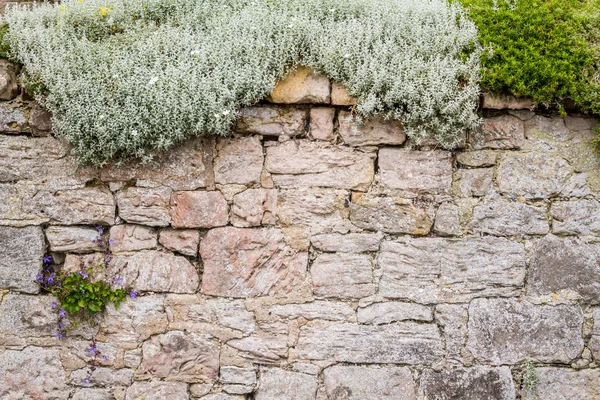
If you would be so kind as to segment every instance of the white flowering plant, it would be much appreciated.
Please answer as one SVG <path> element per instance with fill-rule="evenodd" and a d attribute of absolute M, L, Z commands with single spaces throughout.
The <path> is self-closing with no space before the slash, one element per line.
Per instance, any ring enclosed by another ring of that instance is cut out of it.
<path fill-rule="evenodd" d="M 478 125 L 476 112 L 481 49 L 477 41 L 477 30 L 460 5 L 442 0 L 64 0 L 56 4 L 42 4 L 34 8 L 13 6 L 4 17 L 10 28 L 5 36 L 11 56 L 24 65 L 28 86 L 36 88 L 35 95 L 53 114 L 53 128 L 56 135 L 68 140 L 81 163 L 100 165 L 133 157 L 149 160 L 156 151 L 164 150 L 192 136 L 228 134 L 240 108 L 253 104 L 270 93 L 277 81 L 299 65 L 306 65 L 345 85 L 350 94 L 358 98 L 357 113 L 365 117 L 377 115 L 401 120 L 409 136 L 417 143 L 431 137 L 446 147 L 454 147 L 461 133 Z"/>

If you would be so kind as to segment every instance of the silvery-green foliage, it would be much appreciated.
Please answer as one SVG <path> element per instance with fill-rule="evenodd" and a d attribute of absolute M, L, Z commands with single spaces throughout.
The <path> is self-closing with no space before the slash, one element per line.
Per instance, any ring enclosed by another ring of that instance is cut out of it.
<path fill-rule="evenodd" d="M 6 36 L 13 56 L 24 64 L 29 84 L 44 88 L 38 98 L 54 115 L 54 132 L 71 143 L 81 162 L 101 165 L 112 159 L 122 160 L 133 156 L 148 160 L 155 150 L 163 150 L 193 135 L 228 134 L 240 107 L 252 104 L 266 96 L 289 69 L 302 64 L 313 68 L 346 85 L 350 93 L 359 99 L 357 112 L 366 117 L 378 114 L 402 120 L 408 135 L 417 142 L 432 137 L 447 147 L 454 146 L 460 133 L 479 123 L 475 111 L 478 91 L 479 55 L 475 26 L 456 3 L 449 4 L 444 0 L 65 0 L 59 4 L 44 4 L 32 10 L 14 7 L 5 16 L 10 29 Z"/>

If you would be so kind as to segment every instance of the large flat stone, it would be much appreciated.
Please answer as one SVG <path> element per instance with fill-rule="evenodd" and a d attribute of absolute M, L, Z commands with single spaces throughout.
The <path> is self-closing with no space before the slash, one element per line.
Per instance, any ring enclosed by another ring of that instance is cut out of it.
<path fill-rule="evenodd" d="M 549 222 L 547 218 L 547 210 L 546 206 L 536 206 L 500 199 L 485 202 L 474 207 L 472 218 L 468 228 L 474 232 L 502 236 L 529 235 L 542 235 L 548 233 L 550 230 Z"/>
<path fill-rule="evenodd" d="M 475 299 L 469 305 L 469 331 L 467 347 L 478 362 L 495 365 L 516 364 L 528 358 L 547 363 L 569 363 L 578 356 L 583 349 L 584 344 L 582 336 L 583 313 L 578 305 L 561 305 L 557 306 L 535 305 L 528 302 L 509 299 Z"/>
<path fill-rule="evenodd" d="M 80 227 L 56 226 L 51 226 L 46 229 L 46 237 L 50 245 L 50 250 L 57 252 L 74 252 L 78 253 L 102 250 L 102 246 L 94 240 L 100 235 L 94 228 Z"/>
<path fill-rule="evenodd" d="M 110 233 L 110 238 L 112 242 L 110 246 L 111 251 L 116 252 L 138 251 L 140 250 L 153 249 L 157 247 L 157 233 L 151 228 L 138 225 L 126 224 L 111 226 Z"/>
<path fill-rule="evenodd" d="M 56 311 L 52 309 L 52 303 L 56 300 L 50 296 L 34 296 L 7 294 L 2 300 L 0 304 L 0 317 L 3 322 L 0 325 L 0 336 L 33 337 L 54 337 L 57 328 L 58 318 Z"/>
<path fill-rule="evenodd" d="M 597 236 L 600 232 L 600 202 L 594 199 L 583 199 L 579 200 L 554 202 L 551 207 L 550 211 L 553 219 L 552 224 L 552 229 L 553 233 L 563 235 L 580 235 Z"/>
<path fill-rule="evenodd" d="M 492 168 L 478 168 L 476 169 L 459 169 L 454 172 L 453 191 L 457 197 L 479 197 L 484 196 L 490 192 L 491 192 L 494 172 Z"/>
<path fill-rule="evenodd" d="M 177 382 L 162 382 L 158 381 L 148 382 L 140 382 L 138 381 L 128 388 L 126 394 L 126 400 L 162 400 L 166 399 L 173 400 L 189 400 L 188 387 L 187 383 Z"/>
<path fill-rule="evenodd" d="M 339 133 L 344 143 L 350 146 L 385 145 L 400 145 L 405 142 L 406 136 L 400 122 L 396 120 L 392 120 L 372 119 L 364 121 L 360 121 L 348 111 L 341 111 L 338 118 L 339 124 Z"/>
<path fill-rule="evenodd" d="M 271 306 L 268 310 L 269 315 L 275 315 L 282 318 L 293 319 L 301 317 L 307 320 L 319 319 L 333 321 L 342 321 L 351 319 L 355 313 L 351 306 L 346 303 L 330 301 L 317 301 L 319 300 L 310 303 L 277 305 Z"/>
<path fill-rule="evenodd" d="M 365 307 L 359 307 L 357 311 L 357 319 L 359 323 L 366 324 L 374 324 L 378 325 L 410 320 L 430 322 L 433 321 L 433 313 L 430 307 L 418 304 L 405 302 L 384 302 L 371 304 Z"/>
<path fill-rule="evenodd" d="M 333 324 L 318 322 L 312 322 L 300 328 L 300 334 L 296 348 L 300 359 L 307 360 L 322 360 L 338 362 L 361 363 L 391 363 L 414 364 L 431 364 L 440 360 L 443 355 L 441 339 L 436 325 L 407 322 L 387 325 L 361 325 L 345 323 L 339 324 Z"/>
<path fill-rule="evenodd" d="M 310 271 L 312 278 L 314 289 L 314 293 L 317 297 L 334 298 L 353 298 L 357 299 L 375 294 L 376 288 L 373 281 L 373 267 L 371 257 L 368 255 L 339 253 L 335 254 L 327 253 L 319 256 L 313 261 Z"/>
<path fill-rule="evenodd" d="M 229 207 L 223 195 L 217 191 L 189 191 L 185 192 L 175 192 L 171 198 L 172 216 L 172 226 L 176 228 L 209 228 L 227 225 L 229 217 Z"/>
<path fill-rule="evenodd" d="M 329 104 L 331 101 L 331 91 L 329 79 L 325 76 L 320 74 L 309 68 L 305 67 L 300 67 L 290 72 L 281 80 L 277 83 L 272 92 L 266 99 L 272 103 L 289 104 Z"/>
<path fill-rule="evenodd" d="M 243 137 L 235 139 L 221 139 L 216 143 L 217 154 L 214 161 L 214 166 L 215 182 L 219 184 L 231 184 L 250 185 L 260 183 L 260 178 L 264 160 L 262 143 L 258 137 Z"/>
<path fill-rule="evenodd" d="M 403 239 L 393 242 L 383 242 L 377 262 L 382 271 L 382 277 L 379 283 L 380 292 L 384 297 L 402 299 L 427 304 L 441 302 L 466 302 L 476 297 L 495 296 L 514 296 L 519 294 L 523 285 L 526 271 L 524 245 L 503 238 L 485 237 L 483 238 L 457 239 L 427 238 Z"/>
<path fill-rule="evenodd" d="M 360 366 L 342 366 L 336 365 L 324 370 L 323 374 L 326 393 L 329 399 L 366 400 L 416 400 L 415 389 L 416 385 L 410 370 L 406 367 L 382 367 Z"/>
<path fill-rule="evenodd" d="M 168 226 L 171 221 L 170 209 L 171 189 L 163 187 L 155 188 L 145 188 L 131 187 L 117 193 L 117 202 L 119 209 L 119 216 L 124 220 L 130 223 L 135 223 L 152 226 Z"/>
<path fill-rule="evenodd" d="M 318 385 L 316 376 L 295 372 L 291 372 L 276 368 L 266 368 L 261 370 L 259 384 L 255 397 L 256 400 L 315 400 Z"/>
<path fill-rule="evenodd" d="M 251 229 L 227 227 L 210 230 L 202 241 L 200 247 L 200 254 L 204 264 L 204 273 L 202 283 L 202 293 L 210 295 L 244 298 L 265 295 L 284 295 L 291 292 L 305 280 L 307 264 L 307 255 L 302 253 L 295 255 L 291 254 L 285 244 L 282 232 L 278 229 L 261 228 Z"/>
<path fill-rule="evenodd" d="M 299 189 L 280 190 L 278 196 L 278 222 L 284 226 L 303 227 L 311 227 L 318 232 L 326 232 L 332 230 L 339 226 L 343 225 L 346 220 L 348 212 L 346 205 L 348 201 L 349 194 L 347 190 L 315 188 L 303 188 Z"/>
<path fill-rule="evenodd" d="M 308 110 L 302 109 L 273 106 L 254 106 L 241 109 L 239 117 L 234 128 L 236 132 L 250 134 L 258 134 L 268 136 L 279 136 L 283 135 L 290 136 L 295 136 L 304 133 L 308 116 Z"/>
<path fill-rule="evenodd" d="M 280 364 L 286 360 L 288 351 L 287 342 L 287 336 L 280 335 L 276 336 L 269 336 L 263 337 L 251 336 L 240 339 L 235 339 L 227 341 L 227 346 L 236 350 L 241 357 L 249 362 L 261 364 L 274 365 Z"/>
<path fill-rule="evenodd" d="M 44 236 L 40 227 L 25 227 L 21 228 L 7 227 L 0 227 L 0 289 L 10 289 L 28 293 L 39 293 L 39 285 L 35 282 L 37 274 L 42 270 L 42 259 L 44 255 L 45 247 Z"/>
<path fill-rule="evenodd" d="M 382 148 L 379 152 L 379 165 L 381 181 L 385 186 L 394 189 L 409 190 L 434 191 L 444 191 L 450 189 L 452 182 L 452 158 L 450 152 L 440 151 L 413 151 L 405 149 L 395 148 Z"/>
<path fill-rule="evenodd" d="M 537 378 L 537 382 L 534 393 L 540 399 L 565 400 L 572 400 L 576 399 L 587 400 L 592 400 L 600 398 L 600 370 L 595 369 L 591 369 L 576 371 L 565 368 L 544 367 L 535 369 L 535 373 Z"/>
<path fill-rule="evenodd" d="M 509 115 L 504 115 L 496 117 L 485 118 L 479 130 L 475 133 L 471 135 L 470 141 L 473 148 L 477 150 L 482 149 L 517 149 L 524 145 L 525 137 L 525 127 L 523 122 L 515 116 Z"/>
<path fill-rule="evenodd" d="M 345 147 L 331 145 L 327 143 L 303 140 L 285 142 L 267 148 L 265 167 L 272 176 L 275 185 L 279 187 L 304 187 L 311 186 L 328 187 L 344 189 L 365 190 L 369 187 L 374 177 L 374 165 L 375 153 L 358 151 Z"/>
<path fill-rule="evenodd" d="M 505 366 L 496 368 L 480 366 L 469 368 L 458 368 L 450 370 L 435 371 L 430 369 L 426 369 L 421 376 L 419 395 L 419 400 L 438 399 L 499 400 L 516 400 L 516 395 L 510 368 Z"/>
<path fill-rule="evenodd" d="M 357 253 L 378 251 L 380 243 L 383 238 L 383 234 L 379 233 L 357 233 L 339 234 L 333 233 L 331 234 L 324 234 L 316 235 L 311 237 L 311 243 L 316 249 L 327 252 Z"/>
<path fill-rule="evenodd" d="M 168 229 L 160 231 L 159 243 L 169 250 L 175 251 L 188 256 L 197 256 L 200 239 L 200 233 L 196 230 L 182 230 Z"/>

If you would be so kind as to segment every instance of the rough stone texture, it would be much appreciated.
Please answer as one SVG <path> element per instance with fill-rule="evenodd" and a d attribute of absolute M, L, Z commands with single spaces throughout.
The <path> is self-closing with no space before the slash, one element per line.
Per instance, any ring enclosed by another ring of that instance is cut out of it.
<path fill-rule="evenodd" d="M 509 236 L 526 234 L 529 235 L 543 235 L 550 231 L 549 223 L 547 219 L 547 208 L 544 206 L 534 206 L 518 202 L 513 202 L 502 199 L 489 201 L 474 207 L 472 220 L 469 225 L 469 229 L 477 233 L 482 233 L 500 236 Z"/>
<path fill-rule="evenodd" d="M 483 96 L 483 102 L 482 107 L 486 109 L 494 109 L 498 110 L 509 109 L 515 110 L 524 109 L 532 109 L 535 105 L 532 99 L 527 97 L 523 98 L 518 98 L 511 95 L 500 94 L 490 93 L 485 93 Z"/>
<path fill-rule="evenodd" d="M 112 400 L 113 396 L 108 389 L 95 389 L 85 388 L 76 390 L 70 400 Z"/>
<path fill-rule="evenodd" d="M 471 368 L 459 368 L 450 370 L 436 371 L 429 369 L 425 370 L 421 377 L 421 384 L 418 398 L 424 400 L 464 399 L 475 400 L 516 400 L 516 395 L 515 390 L 510 369 L 506 366 L 495 368 L 478 366 Z"/>
<path fill-rule="evenodd" d="M 168 226 L 171 220 L 169 204 L 171 196 L 171 189 L 162 187 L 158 188 L 145 188 L 131 187 L 117 193 L 117 203 L 119 210 L 119 216 L 124 220 L 130 223 L 135 223 L 152 226 Z"/>
<path fill-rule="evenodd" d="M 383 303 L 376 303 L 363 307 L 358 308 L 357 313 L 357 319 L 359 323 L 366 324 L 373 324 L 378 325 L 410 320 L 432 322 L 433 318 L 432 308 L 418 304 L 402 302 L 385 302 Z"/>
<path fill-rule="evenodd" d="M 461 227 L 459 215 L 459 208 L 455 205 L 451 203 L 445 203 L 439 206 L 437 211 L 433 228 L 434 232 L 442 236 L 457 236 L 461 234 Z"/>
<path fill-rule="evenodd" d="M 402 299 L 421 303 L 454 302 L 464 302 L 476 297 L 493 296 L 500 296 L 504 297 L 518 295 L 524 282 L 525 274 L 525 253 L 523 245 L 501 238 L 485 237 L 483 238 L 459 239 L 425 238 L 401 239 L 396 242 L 385 241 L 382 245 L 377 262 L 382 271 L 382 277 L 379 283 L 379 291 L 384 297 Z"/>
<path fill-rule="evenodd" d="M 310 271 L 312 278 L 314 289 L 314 293 L 317 297 L 350 298 L 360 298 L 369 296 L 375 293 L 375 286 L 373 281 L 372 261 L 370 255 L 350 254 L 339 253 L 337 254 L 322 254 L 313 262 Z"/>
<path fill-rule="evenodd" d="M 109 245 L 112 252 L 122 252 L 135 251 L 149 249 L 153 249 L 157 247 L 157 234 L 153 229 L 138 225 L 123 224 L 111 227 L 110 232 L 110 238 L 113 242 Z"/>
<path fill-rule="evenodd" d="M 256 368 L 241 368 L 233 366 L 226 366 L 220 368 L 220 378 L 221 382 L 237 384 L 250 385 L 254 385 L 257 381 L 256 372 Z"/>
<path fill-rule="evenodd" d="M 0 338 L 3 336 L 30 337 L 54 337 L 58 318 L 56 312 L 50 307 L 55 298 L 48 296 L 32 296 L 8 294 L 2 300 L 0 304 L 0 315 L 3 322 L 0 325 Z"/>
<path fill-rule="evenodd" d="M 342 85 L 334 81 L 332 82 L 331 97 L 331 105 L 347 106 L 351 106 L 357 104 L 357 99 L 352 97 L 348 94 L 347 89 Z"/>
<path fill-rule="evenodd" d="M 200 247 L 200 254 L 204 263 L 204 272 L 202 284 L 202 292 L 211 295 L 233 297 L 251 297 L 263 295 L 284 295 L 290 293 L 294 288 L 305 280 L 307 259 L 307 254 L 290 255 L 285 245 L 283 235 L 279 229 L 247 229 L 226 227 L 210 230 L 202 241 Z"/>
<path fill-rule="evenodd" d="M 34 136 L 47 136 L 51 134 L 52 126 L 52 114 L 40 105 L 36 103 L 31 109 L 29 117 L 29 124 L 31 129 Z"/>
<path fill-rule="evenodd" d="M 261 369 L 261 371 L 259 387 L 255 397 L 256 400 L 271 400 L 275 399 L 286 400 L 316 400 L 317 381 L 314 376 L 301 373 L 287 371 L 275 368 Z"/>
<path fill-rule="evenodd" d="M 346 206 L 348 202 L 349 193 L 344 190 L 339 190 L 312 188 L 306 188 L 308 189 L 284 190 L 279 191 L 278 200 L 278 222 L 284 226 L 307 227 L 314 227 L 319 233 L 324 231 L 333 230 L 339 230 L 335 228 L 343 225 L 348 212 Z"/>
<path fill-rule="evenodd" d="M 457 154 L 457 162 L 465 166 L 472 167 L 489 167 L 495 165 L 498 157 L 498 153 L 490 150 L 480 150 L 468 152 Z"/>
<path fill-rule="evenodd" d="M 281 187 L 302 187 L 311 186 L 361 190 L 366 190 L 373 180 L 374 174 L 374 162 L 375 154 L 371 152 L 364 152 L 327 144 L 322 142 L 313 142 L 304 140 L 289 141 L 267 148 L 267 154 L 265 164 L 266 170 L 270 173 L 276 186 Z"/>
<path fill-rule="evenodd" d="M 15 98 L 19 93 L 19 89 L 17 77 L 17 67 L 13 64 L 5 60 L 0 60 L 0 100 L 11 100 Z"/>
<path fill-rule="evenodd" d="M 600 248 L 591 246 L 584 243 L 579 239 L 573 237 L 562 239 L 553 235 L 549 235 L 534 242 L 528 251 L 529 277 L 528 276 L 527 294 L 531 296 L 549 296 L 563 292 L 574 295 L 575 298 L 580 299 L 587 303 L 600 303 Z"/>
<path fill-rule="evenodd" d="M 195 230 L 183 230 L 168 229 L 160 231 L 159 243 L 168 249 L 186 255 L 193 257 L 197 255 L 200 238 L 199 232 Z"/>
<path fill-rule="evenodd" d="M 435 307 L 435 318 L 439 325 L 443 330 L 445 341 L 446 354 L 449 360 L 454 361 L 459 361 L 463 362 L 463 355 L 461 351 L 465 348 L 468 331 L 468 304 L 440 304 Z"/>
<path fill-rule="evenodd" d="M 316 140 L 321 140 L 330 141 L 334 139 L 334 130 L 335 108 L 312 108 L 310 112 L 309 137 Z"/>
<path fill-rule="evenodd" d="M 59 351 L 55 349 L 47 349 L 39 347 L 28 347 L 21 351 L 7 350 L 0 354 L 0 399 L 14 399 L 35 400 L 39 399 L 58 400 L 65 400 L 69 398 L 69 388 L 66 384 L 66 378 L 65 373 L 60 362 Z"/>
<path fill-rule="evenodd" d="M 99 236 L 98 232 L 93 228 L 61 226 L 49 226 L 46 231 L 46 237 L 49 243 L 51 251 L 60 252 L 74 252 L 76 253 L 102 250 L 102 247 L 95 241 Z"/>
<path fill-rule="evenodd" d="M 248 189 L 234 196 L 233 202 L 231 222 L 235 227 L 252 227 L 264 225 L 275 225 L 277 218 L 277 190 L 273 189 Z"/>
<path fill-rule="evenodd" d="M 172 226 L 176 228 L 208 228 L 222 226 L 227 224 L 229 217 L 229 208 L 225 199 L 221 193 L 217 191 L 206 192 L 202 191 L 196 191 L 194 192 L 180 192 L 174 193 L 171 199 L 172 215 Z"/>
<path fill-rule="evenodd" d="M 0 103 L 0 132 L 12 134 L 27 132 L 28 130 L 27 118 L 23 108 L 21 108 L 19 103 Z"/>
<path fill-rule="evenodd" d="M 176 382 L 163 382 L 155 381 L 153 382 L 134 382 L 132 386 L 127 391 L 126 400 L 162 400 L 166 399 L 173 400 L 189 400 L 188 385 L 184 383 Z"/>
<path fill-rule="evenodd" d="M 466 169 L 458 170 L 454 173 L 453 188 L 455 194 L 459 197 L 478 197 L 485 196 L 492 188 L 494 172 L 492 168 Z"/>
<path fill-rule="evenodd" d="M 37 275 L 41 270 L 45 247 L 44 237 L 41 228 L 37 227 L 26 227 L 20 228 L 0 226 L 0 289 L 5 290 L 10 289 L 27 293 L 39 293 L 39 288 L 35 281 Z"/>
<path fill-rule="evenodd" d="M 425 235 L 429 233 L 433 225 L 434 215 L 433 206 L 425 204 L 424 206 L 416 205 L 413 200 L 396 197 L 383 197 L 359 194 L 353 196 L 350 206 L 350 219 L 354 225 L 361 228 L 371 230 L 378 230 L 387 233 L 406 233 L 414 235 Z"/>
<path fill-rule="evenodd" d="M 407 322 L 387 325 L 360 325 L 344 323 L 340 324 L 334 324 L 318 322 L 311 322 L 300 328 L 300 334 L 296 348 L 300 359 L 307 360 L 325 360 L 338 362 L 361 363 L 381 363 L 430 364 L 439 361 L 443 355 L 441 339 L 436 325 Z"/>
<path fill-rule="evenodd" d="M 276 305 L 269 308 L 268 312 L 279 317 L 293 319 L 301 317 L 307 320 L 317 319 L 335 321 L 342 321 L 351 319 L 354 315 L 354 310 L 348 304 L 340 302 L 324 301 L 314 301 L 316 302 L 301 304 L 296 304 Z"/>
<path fill-rule="evenodd" d="M 510 115 L 505 115 L 497 117 L 489 118 L 484 119 L 479 131 L 471 135 L 471 145 L 476 150 L 489 148 L 490 149 L 517 149 L 522 147 L 525 140 L 525 127 L 523 122 L 519 119 Z"/>
<path fill-rule="evenodd" d="M 362 400 L 415 400 L 415 383 L 410 370 L 406 367 L 385 367 L 381 368 L 364 366 L 334 366 L 327 369 L 323 372 L 325 388 L 328 398 L 333 399 Z"/>
<path fill-rule="evenodd" d="M 587 400 L 592 400 L 600 397 L 600 369 L 575 371 L 564 368 L 556 368 L 548 367 L 546 368 L 536 368 L 535 371 L 538 381 L 536 386 L 535 395 L 541 399 L 566 400 L 576 399 Z"/>
<path fill-rule="evenodd" d="M 529 359 L 550 363 L 569 363 L 583 351 L 583 340 L 581 336 L 583 317 L 580 307 L 575 305 L 562 305 L 556 306 L 534 305 L 525 301 L 519 301 L 511 299 L 475 299 L 469 305 L 469 333 L 467 347 L 477 361 L 491 365 L 513 364 Z"/>
<path fill-rule="evenodd" d="M 315 235 L 311 237 L 311 244 L 317 249 L 326 252 L 361 253 L 366 252 L 373 252 L 378 250 L 383 237 L 382 233 L 359 233 L 339 234 L 333 233 L 331 234 L 325 234 Z"/>
<path fill-rule="evenodd" d="M 596 360 L 600 359 L 600 308 L 595 308 L 593 314 L 594 324 L 593 328 L 592 335 L 590 342 L 591 349 Z"/>
<path fill-rule="evenodd" d="M 552 229 L 553 233 L 563 235 L 578 235 L 595 236 L 600 234 L 600 203 L 594 199 L 581 199 L 583 200 L 565 201 L 554 202 L 551 207 L 550 211 L 553 219 L 552 224 Z"/>
<path fill-rule="evenodd" d="M 256 106 L 242 109 L 235 126 L 235 130 L 240 133 L 251 134 L 258 134 L 266 136 L 296 136 L 304 133 L 307 119 L 308 119 L 308 110 L 274 106 Z"/>
<path fill-rule="evenodd" d="M 242 358 L 251 362 L 269 365 L 271 364 L 275 365 L 280 364 L 287 358 L 287 336 L 273 336 L 259 337 L 251 336 L 240 339 L 235 339 L 227 342 L 227 346 L 237 350 Z"/>
<path fill-rule="evenodd" d="M 149 377 L 163 379 L 170 381 L 177 381 L 203 383 L 213 382 L 218 377 L 219 361 L 219 349 L 217 340 L 208 334 L 185 333 L 181 331 L 171 331 L 163 335 L 157 335 L 144 342 L 142 349 L 143 359 L 137 373 L 140 377 L 148 378 Z"/>
<path fill-rule="evenodd" d="M 256 137 L 245 137 L 237 139 L 220 139 L 217 143 L 217 155 L 214 161 L 214 166 L 215 182 L 219 184 L 234 184 L 249 185 L 259 183 L 264 159 L 261 141 Z"/>
<path fill-rule="evenodd" d="M 386 121 L 378 119 L 363 121 L 359 121 L 349 112 L 345 111 L 341 111 L 338 118 L 339 122 L 339 133 L 344 143 L 350 146 L 383 145 L 400 145 L 405 142 L 406 136 L 403 130 L 402 125 L 399 121 L 392 120 Z"/>
<path fill-rule="evenodd" d="M 272 103 L 289 104 L 329 104 L 331 101 L 331 92 L 329 79 L 325 76 L 319 74 L 311 69 L 304 67 L 298 67 L 297 69 L 288 73 L 275 87 L 272 92 L 266 99 Z"/>
<path fill-rule="evenodd" d="M 452 181 L 452 159 L 449 152 L 439 151 L 409 151 L 405 149 L 393 148 L 382 148 L 379 152 L 379 165 L 381 182 L 387 187 L 394 189 L 409 190 L 434 191 L 442 191 L 450 188 Z"/>

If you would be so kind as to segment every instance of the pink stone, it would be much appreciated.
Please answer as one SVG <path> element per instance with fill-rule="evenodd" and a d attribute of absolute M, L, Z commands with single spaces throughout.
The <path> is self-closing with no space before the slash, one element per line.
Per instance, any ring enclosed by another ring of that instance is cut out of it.
<path fill-rule="evenodd" d="M 334 139 L 334 126 L 335 108 L 321 108 L 312 108 L 310 111 L 310 120 L 309 135 L 311 139 L 329 141 Z"/>
<path fill-rule="evenodd" d="M 208 192 L 202 191 L 194 191 L 192 192 L 180 192 L 174 193 L 171 199 L 172 219 L 172 226 L 176 228 L 208 228 L 227 225 L 228 221 L 229 208 L 225 199 L 221 193 L 217 191 L 212 191 Z"/>
<path fill-rule="evenodd" d="M 470 141 L 474 149 L 518 149 L 522 147 L 525 141 L 525 129 L 524 122 L 516 117 L 509 115 L 505 115 L 497 117 L 484 119 L 483 123 L 479 131 L 471 135 Z"/>
<path fill-rule="evenodd" d="M 295 136 L 304 133 L 309 110 L 274 106 L 255 106 L 243 108 L 237 121 L 235 127 L 236 132 L 248 134 L 258 134 L 268 136 L 282 136 L 280 135 Z"/>
<path fill-rule="evenodd" d="M 405 142 L 406 138 L 402 125 L 399 121 L 393 120 L 373 119 L 360 122 L 350 112 L 342 111 L 339 116 L 339 133 L 345 144 L 352 146 L 381 145 L 387 144 L 390 145 L 400 145 Z"/>
<path fill-rule="evenodd" d="M 277 190 L 273 189 L 249 189 L 234 196 L 232 212 L 232 225 L 239 227 L 250 227 L 264 225 L 273 225 L 276 223 L 277 201 Z"/>
<path fill-rule="evenodd" d="M 156 226 L 168 226 L 171 219 L 169 212 L 169 202 L 172 189 L 163 187 L 155 188 L 147 188 L 131 187 L 117 193 L 117 202 L 119 209 L 119 216 L 124 220 L 130 223 L 138 223 L 143 225 Z"/>
<path fill-rule="evenodd" d="M 110 231 L 110 236 L 112 243 L 110 247 L 113 252 L 137 251 L 140 250 L 156 248 L 157 244 L 157 234 L 153 229 L 137 225 L 121 225 L 113 226 Z"/>
<path fill-rule="evenodd" d="M 175 251 L 188 256 L 196 256 L 198 251 L 198 247 L 200 239 L 200 235 L 198 231 L 194 230 L 183 230 L 167 229 L 160 232 L 159 243 L 169 250 Z"/>
<path fill-rule="evenodd" d="M 264 158 L 262 145 L 258 137 L 246 137 L 237 139 L 222 139 L 217 142 L 217 155 L 214 160 L 215 180 L 216 184 L 236 184 L 247 185 L 261 182 L 260 181 Z"/>

